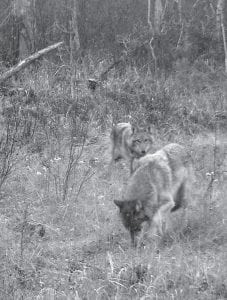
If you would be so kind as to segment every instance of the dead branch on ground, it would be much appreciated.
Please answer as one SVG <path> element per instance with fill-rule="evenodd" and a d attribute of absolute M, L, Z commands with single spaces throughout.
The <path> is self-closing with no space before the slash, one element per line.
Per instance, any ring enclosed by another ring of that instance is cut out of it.
<path fill-rule="evenodd" d="M 42 49 L 21 61 L 15 66 L 14 66 L 6 72 L 1 75 L 0 78 L 0 85 L 4 82 L 9 78 L 23 69 L 33 62 L 35 60 L 46 54 L 62 45 L 63 43 L 64 42 L 60 42 L 43 49 Z"/>

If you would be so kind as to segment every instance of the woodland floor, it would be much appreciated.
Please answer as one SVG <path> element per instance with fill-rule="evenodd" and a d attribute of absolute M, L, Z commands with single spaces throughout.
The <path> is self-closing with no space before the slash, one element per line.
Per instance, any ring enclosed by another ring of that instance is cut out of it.
<path fill-rule="evenodd" d="M 189 206 L 189 221 L 185 226 L 181 226 L 181 212 L 173 213 L 171 230 L 158 242 L 138 250 L 131 249 L 129 235 L 123 227 L 119 218 L 117 208 L 113 203 L 114 198 L 119 198 L 129 175 L 127 163 L 118 162 L 109 173 L 108 166 L 110 158 L 109 145 L 109 133 L 97 134 L 91 138 L 79 161 L 80 166 L 79 173 L 72 179 L 77 183 L 84 166 L 90 165 L 92 170 L 91 175 L 82 186 L 79 194 L 73 189 L 64 202 L 56 200 L 53 185 L 47 187 L 48 180 L 44 175 L 37 156 L 32 157 L 26 165 L 21 166 L 7 183 L 0 201 L 0 222 L 1 226 L 0 241 L 0 299 L 161 299 L 211 299 L 227 299 L 227 229 L 226 225 L 227 205 L 227 137 L 224 133 L 218 132 L 215 143 L 213 132 L 194 136 L 176 136 L 172 141 L 184 144 L 191 150 L 195 168 L 195 179 L 192 189 L 192 200 Z M 24 216 L 24 202 L 28 203 L 28 219 L 43 224 L 46 230 L 44 237 L 36 235 L 28 236 L 20 230 L 16 230 L 19 216 Z M 158 133 L 156 133 L 157 148 L 170 141 L 161 139 Z M 216 179 L 209 189 L 210 174 L 216 168 Z M 65 161 L 59 161 L 57 166 L 60 170 Z M 214 143 L 218 149 L 214 152 Z"/>

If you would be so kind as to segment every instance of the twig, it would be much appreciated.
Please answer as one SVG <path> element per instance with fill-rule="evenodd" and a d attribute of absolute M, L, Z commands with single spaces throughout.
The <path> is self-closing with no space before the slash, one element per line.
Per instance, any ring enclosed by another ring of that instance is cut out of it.
<path fill-rule="evenodd" d="M 75 198 L 75 202 L 76 202 L 83 186 L 85 182 L 87 182 L 95 173 L 96 172 L 92 172 L 88 177 L 87 175 L 89 174 L 90 170 L 91 169 L 88 169 L 85 174 L 80 184 Z"/>

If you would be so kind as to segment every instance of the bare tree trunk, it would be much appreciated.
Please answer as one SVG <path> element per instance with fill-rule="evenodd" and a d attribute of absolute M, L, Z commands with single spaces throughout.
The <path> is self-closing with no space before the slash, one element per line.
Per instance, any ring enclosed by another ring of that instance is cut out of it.
<path fill-rule="evenodd" d="M 224 4 L 224 0 L 219 0 L 217 1 L 216 18 L 216 34 L 218 39 L 220 40 L 221 36 L 222 26 L 222 19 Z"/>
<path fill-rule="evenodd" d="M 73 25 L 73 21 L 71 21 L 70 24 L 70 67 L 71 71 L 70 84 L 71 98 L 74 99 L 74 91 L 75 73 L 75 61 L 74 57 L 75 53 L 75 49 L 74 36 Z"/>
<path fill-rule="evenodd" d="M 156 74 L 157 68 L 157 57 L 156 57 L 153 45 L 154 35 L 154 30 L 151 19 L 151 0 L 148 0 L 148 9 L 147 20 L 150 32 L 150 37 L 151 35 L 149 45 L 151 50 L 151 54 L 154 61 L 154 71 Z M 150 60 L 151 62 L 150 58 L 148 63 L 149 65 L 149 72 L 150 70 Z M 150 57 L 150 52 L 149 55 Z"/>
<path fill-rule="evenodd" d="M 76 52 L 77 51 L 80 49 L 80 42 L 78 30 L 78 26 L 77 11 L 78 7 L 77 2 L 77 0 L 72 0 L 72 23 L 73 39 L 73 46 Z"/>
<path fill-rule="evenodd" d="M 154 31 L 159 34 L 160 34 L 161 28 L 162 19 L 163 15 L 163 10 L 162 1 L 160 0 L 155 0 L 154 17 Z"/>
<path fill-rule="evenodd" d="M 31 51 L 34 52 L 36 48 L 37 44 L 36 46 L 37 29 L 37 19 L 35 15 L 36 11 L 36 0 L 32 0 L 30 6 L 31 4 L 31 12 L 33 15 L 29 20 L 27 23 L 28 23 L 28 30 L 30 38 L 31 44 Z"/>
<path fill-rule="evenodd" d="M 179 49 L 183 42 L 184 30 L 185 26 L 184 21 L 182 15 L 183 14 L 182 9 L 182 0 L 178 0 L 178 5 L 179 17 L 179 21 L 181 25 L 181 28 L 179 38 L 177 43 L 177 47 L 175 48 Z"/>
<path fill-rule="evenodd" d="M 77 24 L 80 41 L 80 46 L 82 50 L 86 49 L 87 47 L 87 30 L 86 26 L 87 8 L 87 0 L 77 0 Z"/>
<path fill-rule="evenodd" d="M 11 45 L 10 49 L 12 61 L 13 64 L 16 64 L 20 55 L 19 51 L 20 49 L 20 39 L 21 19 L 17 3 L 15 0 L 13 0 L 12 5 L 12 18 L 11 37 Z"/>
<path fill-rule="evenodd" d="M 217 4 L 216 15 L 216 31 L 218 39 L 220 40 L 222 35 L 222 38 L 223 42 L 225 57 L 225 72 L 227 72 L 227 45 L 226 36 L 224 14 L 224 9 L 225 1 L 223 0 L 218 0 Z"/>
<path fill-rule="evenodd" d="M 224 17 L 222 12 L 222 18 L 221 27 L 222 31 L 223 43 L 224 47 L 225 59 L 225 71 L 227 74 L 227 48 L 226 33 L 224 23 Z"/>
<path fill-rule="evenodd" d="M 75 64 L 76 64 L 75 60 L 75 56 L 78 56 L 78 53 L 80 49 L 80 42 L 78 28 L 78 24 L 77 11 L 78 5 L 77 0 L 72 0 L 71 5 L 72 9 L 72 13 L 70 25 L 70 57 L 71 75 L 70 86 L 71 92 L 71 96 L 73 100 L 75 97 L 75 89 L 74 89 L 76 73 L 76 68 Z"/>

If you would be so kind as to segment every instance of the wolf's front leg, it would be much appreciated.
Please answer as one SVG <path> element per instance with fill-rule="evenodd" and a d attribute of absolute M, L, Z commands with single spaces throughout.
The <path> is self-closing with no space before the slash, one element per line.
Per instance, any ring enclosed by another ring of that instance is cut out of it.
<path fill-rule="evenodd" d="M 132 175 L 132 174 L 134 170 L 133 171 L 134 158 L 131 157 L 129 162 L 130 164 L 130 175 Z"/>
<path fill-rule="evenodd" d="M 149 233 L 150 228 L 150 224 L 151 225 L 149 221 L 147 221 L 142 224 L 142 228 L 140 232 L 137 234 L 136 239 L 136 247 L 141 247 L 144 243 L 144 242 L 146 239 Z"/>

